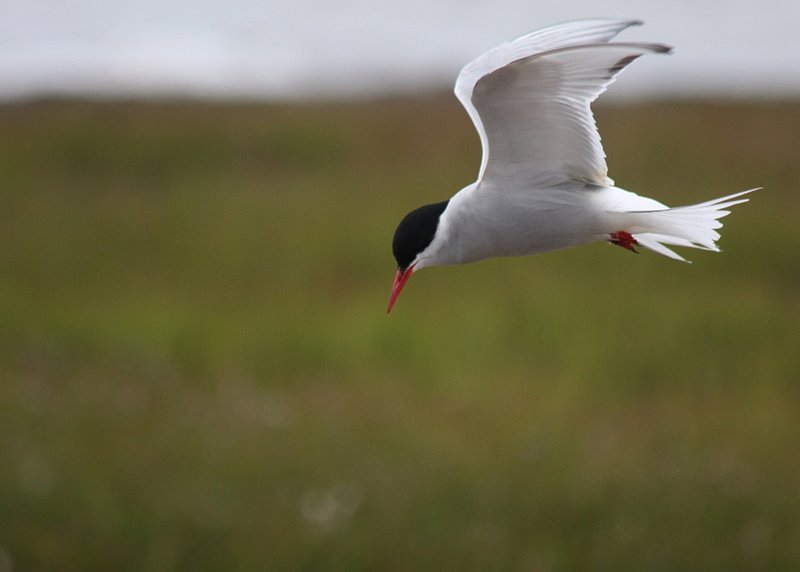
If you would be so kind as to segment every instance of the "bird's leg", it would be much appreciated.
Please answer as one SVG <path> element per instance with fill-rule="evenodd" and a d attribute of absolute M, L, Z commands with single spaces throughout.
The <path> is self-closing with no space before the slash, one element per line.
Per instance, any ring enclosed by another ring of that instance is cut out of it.
<path fill-rule="evenodd" d="M 638 241 L 628 232 L 620 230 L 615 232 L 610 233 L 609 243 L 622 247 L 635 253 L 638 253 L 633 246 L 639 245 Z"/>

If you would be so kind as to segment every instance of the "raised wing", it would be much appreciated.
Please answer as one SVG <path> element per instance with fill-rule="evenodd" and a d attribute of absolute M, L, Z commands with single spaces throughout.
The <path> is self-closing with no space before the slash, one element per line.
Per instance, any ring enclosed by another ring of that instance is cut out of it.
<path fill-rule="evenodd" d="M 544 29 L 495 48 L 467 65 L 462 71 L 456 84 L 456 93 L 475 124 L 484 147 L 479 179 L 512 177 L 530 184 L 575 181 L 601 185 L 608 183 L 603 151 L 589 104 L 600 95 L 624 67 L 646 52 L 668 52 L 671 48 L 658 44 L 606 44 L 619 32 L 638 21 L 602 19 L 573 22 Z"/>

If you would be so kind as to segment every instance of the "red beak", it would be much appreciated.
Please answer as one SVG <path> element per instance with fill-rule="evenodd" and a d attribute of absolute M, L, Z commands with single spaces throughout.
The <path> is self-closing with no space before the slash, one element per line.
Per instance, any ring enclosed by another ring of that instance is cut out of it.
<path fill-rule="evenodd" d="M 413 266 L 409 266 L 405 271 L 398 269 L 393 284 L 388 304 L 387 315 L 390 313 L 403 288 L 413 272 Z"/>

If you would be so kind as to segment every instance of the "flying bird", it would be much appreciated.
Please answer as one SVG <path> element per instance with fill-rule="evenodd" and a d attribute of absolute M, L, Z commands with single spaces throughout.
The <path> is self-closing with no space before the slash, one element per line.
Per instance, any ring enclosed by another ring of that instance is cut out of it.
<path fill-rule="evenodd" d="M 694 205 L 671 208 L 658 201 L 615 186 L 607 174 L 605 156 L 590 106 L 624 68 L 644 54 L 670 54 L 671 48 L 663 44 L 610 42 L 623 30 L 641 21 L 617 19 L 587 19 L 559 24 L 535 31 L 484 53 L 461 69 L 454 91 L 475 125 L 483 147 L 478 179 L 447 200 L 417 208 L 403 218 L 395 231 L 392 248 L 398 266 L 387 309 L 389 313 L 411 275 L 425 267 L 468 263 L 492 257 L 529 255 L 603 240 L 634 252 L 637 245 L 679 261 L 687 261 L 667 246 L 691 247 L 718 252 L 720 219 L 729 214 L 728 207 L 750 200 L 742 196 L 759 189 L 751 189 Z"/>

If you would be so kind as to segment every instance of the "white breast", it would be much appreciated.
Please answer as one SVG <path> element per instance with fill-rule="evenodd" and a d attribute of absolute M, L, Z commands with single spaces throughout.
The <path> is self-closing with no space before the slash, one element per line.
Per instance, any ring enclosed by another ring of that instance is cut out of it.
<path fill-rule="evenodd" d="M 529 255 L 604 239 L 608 230 L 602 215 L 602 209 L 598 210 L 595 195 L 605 189 L 582 186 L 579 182 L 533 191 L 529 189 L 487 189 L 484 183 L 479 191 L 476 184 L 466 187 L 452 198 L 441 218 L 436 237 L 421 258 L 419 266 L 461 264 L 492 257 Z"/>

